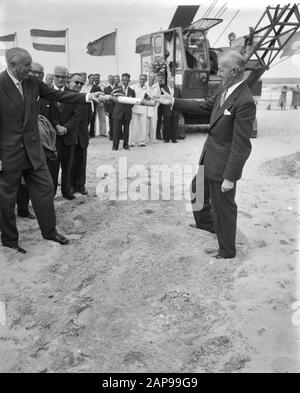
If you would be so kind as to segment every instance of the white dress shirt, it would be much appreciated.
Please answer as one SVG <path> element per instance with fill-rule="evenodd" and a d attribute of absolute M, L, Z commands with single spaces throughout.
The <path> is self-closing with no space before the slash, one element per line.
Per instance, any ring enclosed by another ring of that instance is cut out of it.
<path fill-rule="evenodd" d="M 19 87 L 17 86 L 21 86 L 22 91 L 23 91 L 22 86 L 22 82 L 21 82 L 14 77 L 9 71 L 7 68 L 7 72 L 10 77 L 22 96 L 24 95 L 21 92 Z M 94 101 L 90 99 L 90 93 L 86 93 L 85 100 L 88 103 Z M 65 89 L 65 87 L 61 89 L 55 86 L 55 83 L 54 85 L 54 89 L 64 91 Z"/>
<path fill-rule="evenodd" d="M 225 100 L 233 93 L 240 84 L 244 82 L 244 80 L 240 81 L 228 88 L 227 91 L 226 95 Z"/>
<path fill-rule="evenodd" d="M 24 100 L 24 98 L 22 84 L 22 82 L 15 78 L 8 70 L 7 68 L 7 72 L 13 82 L 20 93 L 20 94 Z"/>

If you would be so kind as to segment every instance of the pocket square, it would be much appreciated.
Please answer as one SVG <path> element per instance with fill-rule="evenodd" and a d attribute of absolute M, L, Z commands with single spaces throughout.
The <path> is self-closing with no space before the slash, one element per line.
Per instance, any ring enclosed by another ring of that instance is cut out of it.
<path fill-rule="evenodd" d="M 224 113 L 225 117 L 227 114 L 227 116 L 231 116 L 231 112 L 226 109 L 225 109 Z"/>
<path fill-rule="evenodd" d="M 39 101 L 40 97 L 39 94 L 37 98 L 36 97 L 36 102 Z"/>

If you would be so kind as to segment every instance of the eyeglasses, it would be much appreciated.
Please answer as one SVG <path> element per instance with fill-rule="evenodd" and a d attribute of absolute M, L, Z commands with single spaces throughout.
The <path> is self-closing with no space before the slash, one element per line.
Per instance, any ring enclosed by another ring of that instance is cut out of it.
<path fill-rule="evenodd" d="M 55 78 L 60 79 L 58 78 L 63 79 L 65 80 L 67 77 L 67 76 L 58 75 L 54 75 Z"/>
<path fill-rule="evenodd" d="M 83 86 L 84 84 L 84 82 L 76 81 L 73 82 L 77 85 Z"/>

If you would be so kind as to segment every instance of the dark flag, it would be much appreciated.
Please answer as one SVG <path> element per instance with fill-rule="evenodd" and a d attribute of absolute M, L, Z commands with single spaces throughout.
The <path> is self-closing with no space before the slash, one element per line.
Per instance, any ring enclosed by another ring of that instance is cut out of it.
<path fill-rule="evenodd" d="M 116 54 L 116 39 L 117 31 L 113 31 L 115 32 L 106 35 L 92 42 L 89 42 L 87 46 L 87 53 L 93 56 L 111 56 Z"/>

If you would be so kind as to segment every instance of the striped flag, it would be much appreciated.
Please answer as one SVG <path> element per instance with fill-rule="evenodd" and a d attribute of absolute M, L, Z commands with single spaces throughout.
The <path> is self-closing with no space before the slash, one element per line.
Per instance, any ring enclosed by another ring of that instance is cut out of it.
<path fill-rule="evenodd" d="M 37 50 L 55 52 L 66 52 L 66 36 L 67 30 L 54 31 L 46 30 L 35 29 L 31 29 L 30 32 L 32 38 L 33 44 L 33 48 Z"/>
<path fill-rule="evenodd" d="M 16 38 L 16 33 L 12 34 L 3 36 L 0 37 L 0 56 L 5 56 L 5 51 L 8 49 L 10 49 L 16 46 L 15 44 Z"/>

